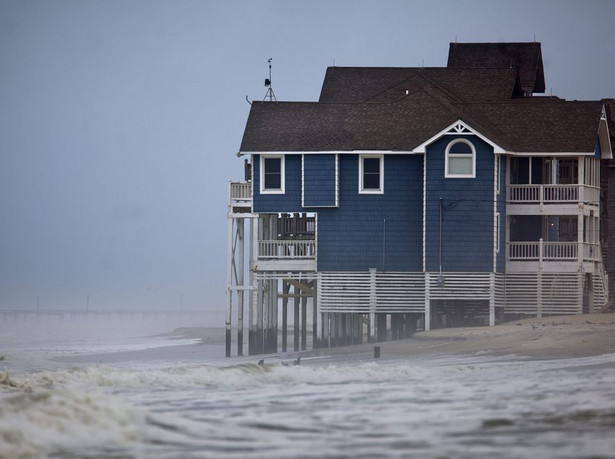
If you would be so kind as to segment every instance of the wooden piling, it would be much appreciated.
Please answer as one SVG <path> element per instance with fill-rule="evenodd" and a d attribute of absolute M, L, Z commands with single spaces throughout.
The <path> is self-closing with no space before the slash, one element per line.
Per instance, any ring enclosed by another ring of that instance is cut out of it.
<path fill-rule="evenodd" d="M 307 297 L 303 296 L 301 299 L 301 350 L 306 350 L 307 346 Z"/>
<path fill-rule="evenodd" d="M 283 296 L 282 303 L 282 352 L 287 352 L 287 343 L 288 321 L 288 296 Z M 288 295 L 290 290 L 290 284 L 284 280 L 282 290 L 284 295 Z"/>
<path fill-rule="evenodd" d="M 294 289 L 295 298 L 294 296 L 294 350 L 295 352 L 299 351 L 300 329 L 300 304 L 299 289 L 295 284 Z"/>
<path fill-rule="evenodd" d="M 318 319 L 317 296 L 317 280 L 312 281 L 313 296 L 312 300 L 313 316 L 312 330 L 313 336 L 313 348 L 315 349 L 319 347 L 318 334 Z"/>

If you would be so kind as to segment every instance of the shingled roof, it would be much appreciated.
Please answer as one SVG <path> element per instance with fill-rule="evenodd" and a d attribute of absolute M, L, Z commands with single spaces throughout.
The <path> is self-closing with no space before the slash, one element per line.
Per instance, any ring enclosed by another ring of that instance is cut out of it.
<path fill-rule="evenodd" d="M 327 70 L 321 91 L 319 103 L 377 102 L 394 101 L 403 97 L 406 91 L 411 92 L 426 86 L 434 86 L 453 100 L 461 102 L 505 100 L 521 95 L 516 70 L 507 68 L 499 69 L 487 69 L 409 68 L 340 67 L 331 67 Z"/>
<path fill-rule="evenodd" d="M 594 151 L 602 105 L 601 101 L 585 102 L 570 102 L 554 97 L 521 97 L 519 71 L 509 68 L 388 68 L 332 67 L 327 70 L 319 102 L 253 102 L 240 149 L 243 153 L 377 150 L 386 151 L 412 151 L 456 121 L 461 120 L 506 151 L 520 153 L 590 153 Z M 504 50 L 537 49 L 532 55 L 541 61 L 540 47 L 511 45 Z"/>
<path fill-rule="evenodd" d="M 533 41 L 528 43 L 450 43 L 447 68 L 507 68 L 518 69 L 522 90 L 528 93 L 545 93 L 545 82 L 541 50 L 541 44 Z"/>

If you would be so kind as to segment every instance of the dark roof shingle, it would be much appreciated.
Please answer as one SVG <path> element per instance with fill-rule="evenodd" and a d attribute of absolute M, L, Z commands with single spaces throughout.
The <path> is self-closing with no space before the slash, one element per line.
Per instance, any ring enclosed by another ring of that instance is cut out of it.
<path fill-rule="evenodd" d="M 319 102 L 253 102 L 240 148 L 241 152 L 341 151 L 370 150 L 393 151 L 411 151 L 460 119 L 506 151 L 520 153 L 593 152 L 603 102 L 570 102 L 554 97 L 522 97 L 521 86 L 532 83 L 534 92 L 544 86 L 540 43 L 479 43 L 475 44 L 451 44 L 448 68 L 417 68 L 331 67 L 327 70 Z"/>
<path fill-rule="evenodd" d="M 448 68 L 509 68 L 518 69 L 522 90 L 532 93 L 545 93 L 545 81 L 541 50 L 541 44 L 534 42 L 515 43 L 450 43 L 448 61 Z"/>

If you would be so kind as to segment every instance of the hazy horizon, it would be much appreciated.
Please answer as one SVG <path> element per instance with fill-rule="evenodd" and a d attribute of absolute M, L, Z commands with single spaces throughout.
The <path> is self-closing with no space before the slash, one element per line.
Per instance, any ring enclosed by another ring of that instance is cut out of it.
<path fill-rule="evenodd" d="M 547 88 L 545 94 L 570 99 L 586 100 L 615 97 L 615 27 L 615 1 L 582 1 L 504 2 L 488 1 L 236 1 L 0 0 L 0 308 L 37 308 L 70 308 L 141 308 L 221 310 L 225 308 L 227 240 L 227 180 L 243 178 L 243 159 L 236 157 L 249 109 L 246 99 L 263 100 L 268 59 L 273 58 L 273 87 L 278 100 L 316 101 L 327 66 L 446 66 L 449 42 L 541 41 Z"/>

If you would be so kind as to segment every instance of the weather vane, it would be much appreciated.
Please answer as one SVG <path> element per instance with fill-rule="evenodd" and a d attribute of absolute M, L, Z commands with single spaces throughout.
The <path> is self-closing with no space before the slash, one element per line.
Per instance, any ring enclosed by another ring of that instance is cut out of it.
<path fill-rule="evenodd" d="M 266 78 L 264 84 L 268 89 L 263 100 L 264 101 L 268 98 L 270 102 L 272 101 L 276 101 L 277 103 L 277 100 L 272 87 L 272 79 L 271 75 L 272 71 L 272 67 L 271 63 L 272 59 L 272 58 L 268 59 L 269 69 L 269 78 Z"/>

